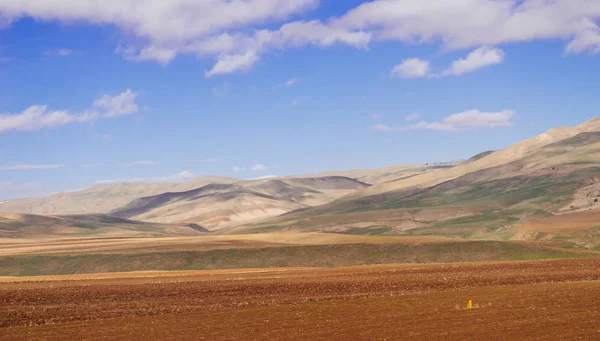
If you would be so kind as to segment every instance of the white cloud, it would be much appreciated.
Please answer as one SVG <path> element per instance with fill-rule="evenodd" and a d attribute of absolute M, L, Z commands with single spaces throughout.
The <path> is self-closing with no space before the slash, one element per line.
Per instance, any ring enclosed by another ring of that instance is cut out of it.
<path fill-rule="evenodd" d="M 433 72 L 429 61 L 416 58 L 407 59 L 394 67 L 391 74 L 394 77 L 405 79 L 418 78 L 434 78 L 450 76 L 458 76 L 478 70 L 485 67 L 502 63 L 504 60 L 504 54 L 503 50 L 486 46 L 482 46 L 468 54 L 468 56 L 454 61 L 449 68 L 440 73 Z"/>
<path fill-rule="evenodd" d="M 146 0 L 141 7 L 139 0 L 76 1 L 54 0 L 37 1 L 3 0 L 0 4 L 0 28 L 5 28 L 22 17 L 30 17 L 39 21 L 84 22 L 94 25 L 111 25 L 123 31 L 130 40 L 121 44 L 115 51 L 134 61 L 153 60 L 165 65 L 181 54 L 190 54 L 200 58 L 216 59 L 216 65 L 205 73 L 207 77 L 249 69 L 266 53 L 274 50 L 312 46 L 326 47 L 335 44 L 342 44 L 358 48 L 367 48 L 370 43 L 385 41 L 398 41 L 412 44 L 439 43 L 444 51 L 538 40 L 560 39 L 566 41 L 565 53 L 600 52 L 600 2 L 596 0 L 465 0 L 459 1 L 437 0 L 375 0 L 363 3 L 337 18 L 288 22 L 290 17 L 296 17 L 317 7 L 320 0 L 205 0 Z"/>
<path fill-rule="evenodd" d="M 487 129 L 509 127 L 513 125 L 512 119 L 516 113 L 512 110 L 505 110 L 497 112 L 482 112 L 476 109 L 472 109 L 467 111 L 450 115 L 446 117 L 440 122 L 428 122 L 422 121 L 411 125 L 400 127 L 393 127 L 383 124 L 379 124 L 371 127 L 371 130 L 383 132 L 396 132 L 412 130 L 456 131 L 464 130 L 474 128 L 483 128 Z"/>
<path fill-rule="evenodd" d="M 382 115 L 380 114 L 371 114 L 371 118 L 374 120 L 378 120 L 381 119 Z"/>
<path fill-rule="evenodd" d="M 251 68 L 264 52 L 275 49 L 301 47 L 309 45 L 326 46 L 339 43 L 357 47 L 366 47 L 371 37 L 369 33 L 358 30 L 350 30 L 318 21 L 300 21 L 285 23 L 288 17 L 302 13 L 317 7 L 320 0 L 250 0 L 242 1 L 220 0 L 201 1 L 193 0 L 147 0 L 141 7 L 138 0 L 108 0 L 103 2 L 81 1 L 75 6 L 63 0 L 49 0 L 41 2 L 0 1 L 0 12 L 13 22 L 23 17 L 31 17 L 41 21 L 83 21 L 97 25 L 114 25 L 134 38 L 131 43 L 120 43 L 115 52 L 121 54 L 128 60 L 139 61 L 153 60 L 166 65 L 180 54 L 194 54 L 200 58 L 211 57 L 217 60 L 215 66 L 204 74 L 209 77 Z M 285 22 L 277 29 L 260 29 L 280 22 Z"/>
<path fill-rule="evenodd" d="M 551 1 L 535 0 L 468 0 L 460 1 L 432 0 L 425 2 L 421 0 L 375 0 L 361 5 L 351 10 L 336 21 L 336 25 L 349 29 L 362 29 L 372 32 L 377 40 L 397 40 L 410 43 L 426 43 L 441 42 L 445 49 L 463 49 L 486 45 L 491 45 L 538 40 L 558 39 L 571 40 L 570 44 L 581 42 L 573 52 L 580 52 L 586 50 L 597 52 L 600 42 L 595 39 L 581 37 L 592 37 L 598 33 L 598 26 L 595 22 L 600 18 L 600 3 L 596 0 L 555 0 Z"/>
<path fill-rule="evenodd" d="M 16 163 L 12 163 L 10 164 L 0 165 L 0 170 L 28 170 L 49 169 L 53 169 L 62 168 L 65 166 L 61 164 L 38 164 Z"/>
<path fill-rule="evenodd" d="M 294 86 L 297 82 L 298 81 L 297 78 L 293 78 L 288 80 L 279 86 L 282 87 L 290 87 Z"/>
<path fill-rule="evenodd" d="M 239 70 L 248 70 L 258 61 L 258 57 L 255 51 L 248 51 L 243 54 L 233 54 L 235 55 L 226 54 L 220 57 L 217 62 L 211 70 L 205 71 L 205 77 L 209 78 L 216 75 L 226 74 L 235 72 Z"/>
<path fill-rule="evenodd" d="M 232 169 L 233 172 L 239 172 L 246 171 L 246 167 L 233 166 Z"/>
<path fill-rule="evenodd" d="M 17 114 L 0 114 L 0 133 L 11 131 L 18 131 L 23 132 L 38 131 L 44 129 L 52 129 L 61 126 L 73 123 L 87 123 L 95 121 L 99 119 L 106 119 L 124 115 L 128 115 L 137 112 L 138 108 L 134 101 L 136 96 L 130 89 L 116 96 L 112 96 L 106 95 L 95 101 L 92 108 L 80 114 L 72 114 L 67 111 L 61 110 L 49 110 L 47 106 L 41 105 L 34 105 Z"/>
<path fill-rule="evenodd" d="M 441 74 L 445 76 L 450 75 L 457 76 L 477 70 L 484 67 L 502 63 L 504 60 L 504 52 L 500 49 L 483 46 L 471 52 L 466 58 L 457 60 L 452 63 L 451 67 Z"/>
<path fill-rule="evenodd" d="M 454 114 L 449 116 L 444 119 L 444 123 L 449 124 L 456 128 L 469 127 L 495 128 L 502 127 L 509 127 L 513 125 L 512 119 L 515 114 L 514 110 L 505 110 L 498 112 L 481 112 L 475 109 L 474 109 L 463 112 Z"/>
<path fill-rule="evenodd" d="M 134 61 L 155 61 L 163 65 L 169 64 L 172 60 L 176 58 L 177 54 L 177 50 L 170 48 L 165 48 L 152 45 L 147 47 L 143 48 L 135 55 L 136 50 L 134 46 L 129 46 L 123 53 L 126 59 Z"/>
<path fill-rule="evenodd" d="M 96 181 L 96 184 L 128 183 L 151 182 L 159 183 L 168 182 L 181 182 L 192 179 L 195 176 L 193 172 L 189 171 L 183 171 L 173 175 L 160 177 L 156 177 L 144 178 L 140 177 L 134 178 L 128 178 L 105 180 L 100 180 Z"/>
<path fill-rule="evenodd" d="M 252 165 L 251 169 L 255 171 L 262 171 L 267 170 L 267 169 L 266 165 L 258 163 L 259 164 L 256 164 Z"/>
<path fill-rule="evenodd" d="M 105 95 L 99 99 L 94 102 L 94 106 L 103 109 L 102 117 L 109 118 L 132 114 L 138 112 L 138 107 L 135 101 L 136 94 L 129 89 L 126 90 L 126 91 L 116 96 Z"/>
<path fill-rule="evenodd" d="M 157 161 L 143 160 L 139 161 L 136 161 L 124 163 L 122 165 L 129 167 L 134 166 L 140 166 L 153 165 L 157 165 L 158 163 Z"/>
<path fill-rule="evenodd" d="M 419 78 L 426 78 L 430 76 L 430 65 L 429 61 L 422 60 L 417 58 L 411 58 L 403 60 L 403 62 L 395 66 L 392 70 L 391 74 L 392 76 L 404 79 Z"/>
<path fill-rule="evenodd" d="M 416 120 L 420 117 L 420 114 L 416 112 L 410 114 L 405 117 L 405 120 L 409 122 Z"/>

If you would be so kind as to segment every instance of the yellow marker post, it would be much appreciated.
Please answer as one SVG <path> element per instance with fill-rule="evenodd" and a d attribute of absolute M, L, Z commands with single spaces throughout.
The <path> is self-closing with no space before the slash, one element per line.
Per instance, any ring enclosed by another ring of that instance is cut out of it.
<path fill-rule="evenodd" d="M 468 300 L 467 307 L 468 309 L 472 309 L 472 299 L 469 298 Z"/>

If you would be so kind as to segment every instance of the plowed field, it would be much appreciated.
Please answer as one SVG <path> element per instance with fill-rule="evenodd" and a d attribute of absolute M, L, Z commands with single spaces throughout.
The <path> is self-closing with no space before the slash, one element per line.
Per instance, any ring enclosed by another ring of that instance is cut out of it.
<path fill-rule="evenodd" d="M 600 259 L 526 262 L 438 264 L 428 265 L 391 265 L 328 269 L 271 269 L 267 271 L 232 271 L 114 274 L 104 275 L 58 276 L 43 278 L 11 278 L 0 284 L 0 340 L 339 340 L 513 340 L 600 339 Z M 468 297 L 474 300 L 474 309 L 465 309 Z"/>

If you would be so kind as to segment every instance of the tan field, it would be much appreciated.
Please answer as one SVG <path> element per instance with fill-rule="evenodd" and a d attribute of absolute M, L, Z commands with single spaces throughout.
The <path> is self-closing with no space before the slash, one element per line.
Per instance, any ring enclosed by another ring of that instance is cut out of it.
<path fill-rule="evenodd" d="M 598 260 L 561 260 L 553 261 L 440 265 L 394 265 L 325 269 L 278 269 L 268 270 L 166 273 L 146 273 L 82 276 L 60 276 L 31 281 L 27 278 L 0 284 L 0 339 L 5 340 L 64 340 L 68 339 L 97 340 L 116 339 L 139 340 L 285 340 L 294 339 L 317 340 L 550 340 L 599 339 L 600 331 L 597 324 L 600 308 L 600 264 Z M 473 302 L 471 310 L 466 306 L 469 298 Z"/>

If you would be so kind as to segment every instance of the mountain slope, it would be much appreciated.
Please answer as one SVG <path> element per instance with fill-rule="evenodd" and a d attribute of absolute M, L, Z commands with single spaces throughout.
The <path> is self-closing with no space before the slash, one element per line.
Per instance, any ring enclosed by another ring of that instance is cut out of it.
<path fill-rule="evenodd" d="M 188 191 L 182 192 L 170 192 L 137 199 L 126 205 L 111 212 L 114 216 L 153 222 L 178 223 L 197 223 L 212 230 L 216 230 L 283 214 L 287 212 L 312 206 L 324 204 L 358 189 L 365 188 L 370 185 L 349 178 L 332 176 L 320 178 L 305 178 L 273 179 L 254 181 L 242 181 L 231 184 L 212 184 Z"/>
<path fill-rule="evenodd" d="M 136 221 L 99 214 L 56 216 L 46 216 L 26 214 L 0 214 L 0 238 L 36 238 L 81 237 L 140 237 L 163 236 L 188 236 L 199 235 L 208 231 L 199 226 L 156 224 Z"/>
<path fill-rule="evenodd" d="M 474 238 L 509 238 L 524 239 L 535 238 L 536 234 L 526 235 L 513 228 L 528 222 L 559 214 L 600 210 L 600 132 L 589 132 L 576 135 L 538 148 L 511 162 L 470 172 L 430 186 L 414 186 L 368 195 L 370 188 L 361 191 L 360 195 L 351 195 L 325 205 L 294 212 L 256 224 L 230 229 L 229 233 L 277 231 L 320 231 L 377 234 L 428 234 Z M 456 175 L 454 168 L 441 171 Z M 508 147 L 511 150 L 524 149 Z M 504 151 L 500 155 L 509 155 Z"/>
<path fill-rule="evenodd" d="M 421 174 L 405 179 L 376 185 L 362 191 L 358 191 L 351 196 L 355 197 L 359 197 L 372 195 L 401 189 L 418 188 L 426 188 L 443 182 L 448 181 L 473 172 L 506 164 L 526 157 L 543 147 L 575 136 L 581 133 L 590 132 L 596 132 L 600 131 L 600 117 L 599 117 L 572 128 L 568 127 L 561 127 L 552 129 L 536 137 L 520 142 L 508 147 L 490 154 L 472 162 L 468 162 L 443 170 Z"/>
<path fill-rule="evenodd" d="M 9 213 L 22 213 L 46 215 L 67 214 L 107 213 L 132 201 L 137 198 L 154 195 L 170 191 L 183 191 L 197 188 L 210 183 L 231 183 L 237 180 L 231 178 L 207 176 L 198 178 L 184 183 L 125 183 L 103 184 L 79 191 L 59 193 L 46 197 L 5 201 L 0 204 L 0 212 Z"/>

